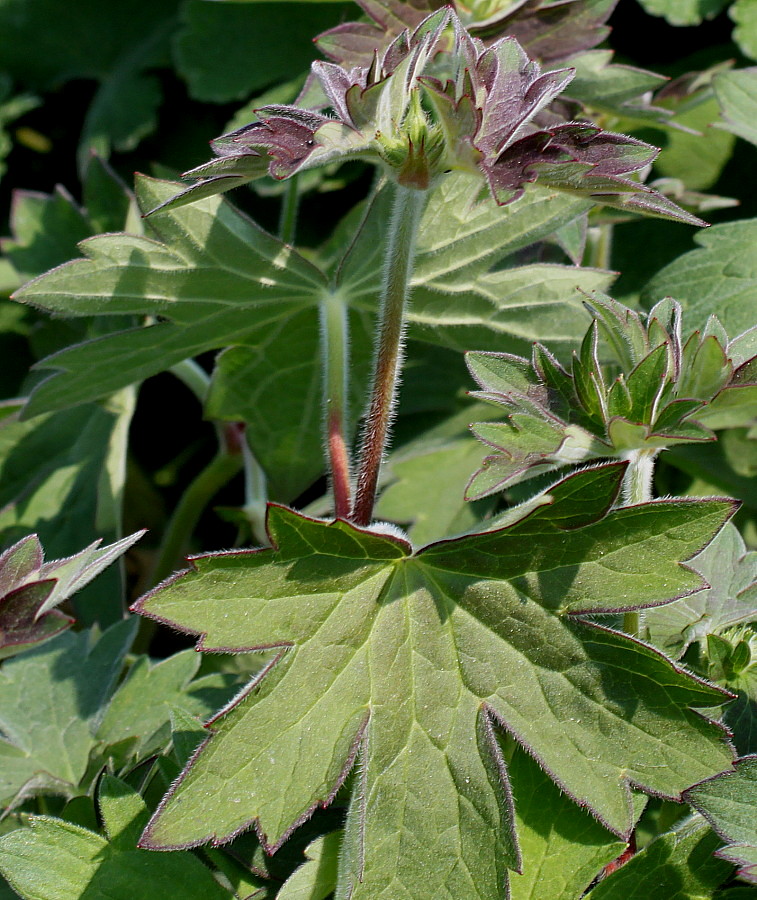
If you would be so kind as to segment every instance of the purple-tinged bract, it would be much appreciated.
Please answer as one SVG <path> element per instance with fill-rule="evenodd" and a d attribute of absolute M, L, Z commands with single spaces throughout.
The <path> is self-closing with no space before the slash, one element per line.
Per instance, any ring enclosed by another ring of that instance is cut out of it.
<path fill-rule="evenodd" d="M 362 159 L 379 164 L 394 182 L 425 191 L 451 170 L 481 175 L 499 205 L 517 200 L 527 184 L 538 181 L 551 188 L 584 196 L 597 203 L 701 225 L 705 224 L 631 176 L 649 165 L 658 152 L 653 146 L 585 122 L 559 122 L 545 126 L 547 108 L 569 84 L 575 72 L 568 68 L 544 72 L 513 37 L 501 38 L 488 46 L 468 32 L 455 12 L 445 7 L 422 20 L 413 31 L 403 30 L 382 52 L 375 51 L 369 65 L 346 68 L 331 62 L 315 62 L 312 69 L 331 108 L 331 115 L 295 106 L 268 106 L 257 110 L 259 120 L 211 143 L 217 158 L 185 174 L 195 183 L 157 209 L 173 207 L 232 188 L 267 173 L 278 179 L 339 160 Z"/>

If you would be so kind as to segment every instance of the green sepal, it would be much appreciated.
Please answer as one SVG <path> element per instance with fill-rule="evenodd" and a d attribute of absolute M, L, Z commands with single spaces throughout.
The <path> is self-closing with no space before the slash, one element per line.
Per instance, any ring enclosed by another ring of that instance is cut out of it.
<path fill-rule="evenodd" d="M 714 335 L 703 336 L 700 342 L 696 333 L 684 344 L 681 376 L 678 385 L 679 394 L 684 397 L 708 400 L 727 385 L 733 373 L 732 367 L 728 360 L 723 346 Z"/>
<path fill-rule="evenodd" d="M 658 346 L 645 356 L 631 372 L 627 379 L 627 387 L 632 399 L 632 407 L 628 417 L 632 421 L 640 423 L 649 423 L 654 420 L 658 405 L 659 399 L 669 376 L 669 354 L 668 347 L 665 343 Z"/>

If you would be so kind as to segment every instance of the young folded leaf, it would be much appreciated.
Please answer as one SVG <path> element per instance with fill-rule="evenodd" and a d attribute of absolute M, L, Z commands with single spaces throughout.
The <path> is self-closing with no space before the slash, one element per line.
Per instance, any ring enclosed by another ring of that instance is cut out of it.
<path fill-rule="evenodd" d="M 12 546 L 0 556 L 0 658 L 10 656 L 50 638 L 69 627 L 74 620 L 54 608 L 88 583 L 142 537 L 145 531 L 141 531 L 99 550 L 100 540 L 96 541 L 79 553 L 69 558 L 44 562 L 43 550 L 37 535 L 31 535 Z"/>
<path fill-rule="evenodd" d="M 757 411 L 757 357 L 753 356 L 756 328 L 730 342 L 714 315 L 702 333 L 695 331 L 683 342 L 680 304 L 670 299 L 659 302 L 645 318 L 608 297 L 598 295 L 586 305 L 594 320 L 568 372 L 539 342 L 534 345 L 531 361 L 508 354 L 473 352 L 467 354 L 468 366 L 482 390 L 473 395 L 502 406 L 507 412 L 506 423 L 485 422 L 471 426 L 477 437 L 498 452 L 488 457 L 468 485 L 467 499 L 478 499 L 545 472 L 601 458 L 627 458 L 640 453 L 653 457 L 662 449 L 677 444 L 715 440 L 712 428 L 747 426 Z M 603 365 L 599 353 L 600 335 L 614 360 Z"/>

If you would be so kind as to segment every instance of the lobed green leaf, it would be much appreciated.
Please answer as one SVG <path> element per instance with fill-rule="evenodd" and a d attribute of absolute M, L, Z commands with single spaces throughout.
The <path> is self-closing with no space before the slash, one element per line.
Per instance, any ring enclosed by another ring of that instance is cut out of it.
<path fill-rule="evenodd" d="M 501 897 L 506 869 L 520 867 L 505 766 L 492 727 L 497 722 L 534 755 L 558 785 L 617 834 L 628 834 L 633 818 L 628 785 L 677 798 L 697 772 L 720 772 L 730 758 L 719 728 L 688 708 L 722 703 L 719 691 L 679 670 L 650 647 L 577 618 L 577 613 L 652 605 L 697 588 L 702 580 L 679 563 L 702 547 L 732 511 L 729 502 L 662 502 L 607 512 L 617 493 L 622 465 L 583 471 L 551 488 L 548 503 L 534 507 L 506 528 L 434 544 L 414 554 L 404 541 L 340 522 L 318 522 L 279 507 L 270 507 L 269 528 L 274 550 L 199 557 L 191 571 L 165 584 L 137 604 L 138 611 L 201 636 L 202 649 L 236 651 L 280 647 L 275 663 L 210 725 L 211 734 L 153 818 L 142 839 L 143 846 L 165 848 L 224 842 L 254 823 L 263 842 L 274 849 L 317 806 L 327 803 L 359 757 L 336 895 L 373 898 L 411 891 L 415 898 Z"/>

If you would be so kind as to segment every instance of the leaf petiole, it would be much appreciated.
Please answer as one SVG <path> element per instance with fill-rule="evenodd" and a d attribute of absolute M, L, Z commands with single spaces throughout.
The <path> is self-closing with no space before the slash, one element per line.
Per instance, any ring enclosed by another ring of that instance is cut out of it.
<path fill-rule="evenodd" d="M 347 381 L 349 362 L 349 332 L 348 309 L 344 299 L 338 292 L 328 291 L 320 305 L 321 340 L 323 357 L 324 385 L 324 422 L 326 443 L 334 505 L 335 518 L 348 518 L 351 506 L 350 464 L 347 439 L 348 385 Z"/>
<path fill-rule="evenodd" d="M 635 505 L 650 502 L 653 498 L 653 485 L 654 467 L 659 450 L 646 450 L 638 449 L 629 452 L 626 457 L 628 465 L 622 484 L 622 494 L 624 505 Z M 641 632 L 641 613 L 637 610 L 625 612 L 623 622 L 623 630 L 628 634 L 634 637 L 639 637 Z"/>
<path fill-rule="evenodd" d="M 404 313 L 414 261 L 417 232 L 427 196 L 426 192 L 397 184 L 385 252 L 372 393 L 369 410 L 363 433 L 355 499 L 351 517 L 355 524 L 365 526 L 371 522 L 380 466 L 386 447 L 395 404 L 399 372 L 403 355 Z"/>

